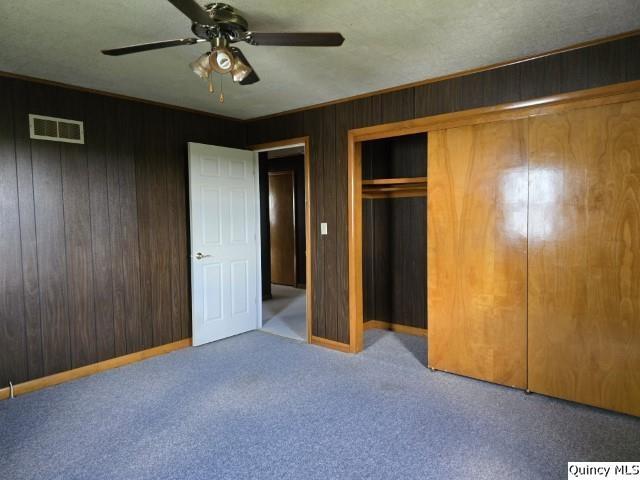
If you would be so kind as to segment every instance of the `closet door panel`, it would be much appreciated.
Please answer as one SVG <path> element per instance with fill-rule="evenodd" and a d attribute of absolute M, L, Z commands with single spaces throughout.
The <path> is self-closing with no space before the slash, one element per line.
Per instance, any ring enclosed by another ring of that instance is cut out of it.
<path fill-rule="evenodd" d="M 526 120 L 510 122 L 499 122 L 430 132 L 429 143 L 428 247 L 428 266 L 429 367 L 511 386 L 526 388 L 526 343 L 527 199 Z"/>
<path fill-rule="evenodd" d="M 640 101 L 571 111 L 566 113 L 532 118 L 530 122 L 529 145 L 530 178 L 528 332 L 529 387 L 532 391 L 640 416 Z"/>

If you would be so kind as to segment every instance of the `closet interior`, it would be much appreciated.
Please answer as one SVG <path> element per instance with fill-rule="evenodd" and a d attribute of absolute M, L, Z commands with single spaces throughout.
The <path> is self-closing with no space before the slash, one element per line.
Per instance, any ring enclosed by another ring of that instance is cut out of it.
<path fill-rule="evenodd" d="M 362 257 L 363 329 L 379 328 L 426 337 L 427 327 L 426 271 L 427 197 L 427 133 L 421 133 L 362 142 L 361 154 L 362 242 Z"/>

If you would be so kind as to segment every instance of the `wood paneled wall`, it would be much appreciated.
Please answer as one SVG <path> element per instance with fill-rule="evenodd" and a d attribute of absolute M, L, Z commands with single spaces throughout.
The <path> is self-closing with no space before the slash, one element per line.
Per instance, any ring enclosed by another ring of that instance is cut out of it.
<path fill-rule="evenodd" d="M 245 146 L 244 124 L 203 115 L 11 78 L 1 77 L 0 88 L 0 387 L 74 368 L 189 337 L 191 328 L 190 320 L 187 201 L 187 141 L 238 147 Z M 29 139 L 28 112 L 85 121 L 85 145 L 76 145 Z"/>
<path fill-rule="evenodd" d="M 315 249 L 311 252 L 314 283 L 314 335 L 345 343 L 349 342 L 348 324 L 347 187 L 347 133 L 349 129 L 534 98 L 627 81 L 640 79 L 640 35 L 469 75 L 304 111 L 249 122 L 247 133 L 248 144 L 256 144 L 309 135 L 311 145 L 311 232 Z M 322 220 L 328 222 L 329 235 L 319 236 L 319 224 Z"/>
<path fill-rule="evenodd" d="M 363 225 L 363 321 L 374 320 L 427 329 L 426 275 L 427 211 L 425 197 L 382 199 L 364 199 L 362 217 Z"/>

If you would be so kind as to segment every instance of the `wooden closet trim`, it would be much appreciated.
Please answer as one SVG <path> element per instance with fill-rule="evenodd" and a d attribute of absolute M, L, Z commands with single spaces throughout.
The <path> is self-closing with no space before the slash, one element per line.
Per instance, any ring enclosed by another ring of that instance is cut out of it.
<path fill-rule="evenodd" d="M 640 80 L 628 82 L 534 99 L 449 113 L 409 120 L 349 130 L 349 142 L 359 142 L 413 134 L 498 121 L 512 120 L 561 112 L 578 108 L 586 108 L 602 105 L 632 101 L 640 99 Z"/>
<path fill-rule="evenodd" d="M 362 142 L 380 139 L 492 122 L 506 121 L 551 114 L 583 108 L 640 100 L 640 80 L 528 100 L 443 114 L 349 130 L 348 135 L 348 222 L 349 334 L 349 351 L 354 354 L 363 350 L 363 318 L 362 257 L 362 199 L 361 158 Z"/>
<path fill-rule="evenodd" d="M 312 326 L 313 316 L 311 307 L 313 299 L 313 275 L 311 261 L 311 254 L 313 246 L 311 228 L 312 221 L 311 212 L 311 197 L 310 193 L 311 189 L 310 172 L 310 147 L 309 136 L 304 136 L 283 140 L 252 145 L 248 146 L 247 148 L 254 151 L 261 151 L 303 144 L 304 145 L 305 195 L 305 217 L 306 271 L 306 286 L 305 290 L 306 304 L 307 343 L 320 343 L 315 341 L 312 332 Z M 334 346 L 324 345 L 333 348 L 340 350 Z"/>

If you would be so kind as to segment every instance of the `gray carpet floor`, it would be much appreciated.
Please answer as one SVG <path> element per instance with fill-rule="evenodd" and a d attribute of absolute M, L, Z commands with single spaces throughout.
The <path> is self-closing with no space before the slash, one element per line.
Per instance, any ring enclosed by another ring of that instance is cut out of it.
<path fill-rule="evenodd" d="M 299 340 L 305 340 L 307 336 L 306 315 L 306 303 L 305 290 L 292 287 L 272 284 L 272 298 L 268 300 L 263 301 L 262 307 L 263 319 L 263 330 L 279 335 Z"/>
<path fill-rule="evenodd" d="M 425 343 L 417 338 L 373 330 L 366 333 L 366 349 L 361 355 L 352 356 L 257 331 L 200 347 L 186 349 L 0 403 L 0 478 L 13 479 L 328 479 L 342 478 L 545 479 L 566 478 L 566 461 L 638 461 L 640 457 L 640 419 L 561 401 L 444 373 L 433 373 L 424 368 Z"/>

